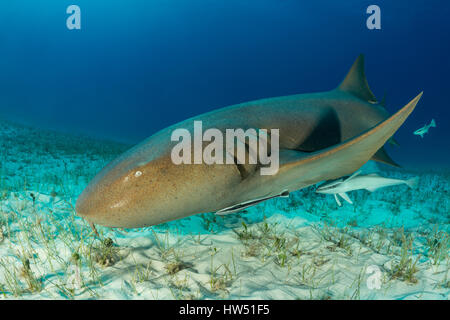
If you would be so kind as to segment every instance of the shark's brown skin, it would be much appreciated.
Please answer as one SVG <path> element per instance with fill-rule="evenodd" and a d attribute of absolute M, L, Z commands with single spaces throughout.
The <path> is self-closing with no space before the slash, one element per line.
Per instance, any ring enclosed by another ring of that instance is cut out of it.
<path fill-rule="evenodd" d="M 389 119 L 386 109 L 377 103 L 367 84 L 364 74 L 362 55 L 355 62 L 346 78 L 337 89 L 322 93 L 304 94 L 253 101 L 216 110 L 187 120 L 160 131 L 120 156 L 101 171 L 89 184 L 77 200 L 76 212 L 90 222 L 106 226 L 131 228 L 149 226 L 204 212 L 212 212 L 257 198 L 273 196 L 287 190 L 292 192 L 324 180 L 334 179 L 354 172 L 371 158 L 388 163 L 394 164 L 381 147 L 395 132 L 414 108 L 420 98 L 420 95 Z M 175 142 L 171 142 L 171 133 L 178 128 L 184 128 L 193 132 L 193 120 L 202 120 L 203 129 L 216 128 L 225 133 L 225 129 L 280 129 L 280 169 L 276 175 L 261 175 L 259 165 L 246 165 L 242 167 L 232 164 L 208 165 L 204 164 L 176 165 L 172 163 L 170 155 Z"/>

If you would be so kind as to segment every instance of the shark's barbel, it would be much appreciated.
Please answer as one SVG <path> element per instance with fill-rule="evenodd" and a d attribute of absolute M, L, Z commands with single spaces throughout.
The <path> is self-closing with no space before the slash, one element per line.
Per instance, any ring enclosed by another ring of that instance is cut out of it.
<path fill-rule="evenodd" d="M 383 145 L 389 140 L 414 109 L 422 94 L 420 94 L 391 117 L 383 106 L 377 102 L 366 81 L 363 64 L 363 56 L 359 56 L 344 80 L 338 88 L 327 92 L 303 94 L 258 100 L 223 108 L 189 119 L 158 132 L 120 156 L 108 165 L 91 181 L 77 200 L 76 212 L 90 222 L 106 226 L 130 228 L 149 226 L 204 212 L 233 212 L 249 205 L 278 196 L 286 196 L 291 192 L 314 184 L 321 181 L 335 179 L 355 172 L 370 159 L 396 165 L 383 149 Z M 274 175 L 260 175 L 261 165 L 255 164 L 187 164 L 175 165 L 171 160 L 171 151 L 175 143 L 171 141 L 171 133 L 178 128 L 193 130 L 193 120 L 201 120 L 204 129 L 215 128 L 225 133 L 226 129 L 241 128 L 279 129 L 279 171 Z"/>

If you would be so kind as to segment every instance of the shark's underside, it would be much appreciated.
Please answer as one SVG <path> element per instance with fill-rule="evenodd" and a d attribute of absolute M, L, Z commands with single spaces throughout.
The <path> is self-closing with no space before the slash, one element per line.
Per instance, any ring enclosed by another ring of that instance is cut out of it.
<path fill-rule="evenodd" d="M 334 179 L 354 172 L 370 159 L 396 165 L 383 149 L 383 145 L 389 140 L 413 110 L 420 98 L 420 94 L 390 118 L 383 105 L 378 103 L 369 88 L 364 74 L 363 57 L 359 56 L 344 80 L 338 88 L 327 92 L 297 95 L 258 100 L 216 110 L 187 120 L 160 131 L 122 155 L 108 165 L 90 182 L 77 201 L 76 212 L 91 222 L 106 226 L 131 228 L 149 226 L 203 212 L 231 212 L 279 195 L 285 196 L 290 192 L 312 185 L 320 181 Z M 193 131 L 193 120 L 201 120 L 204 129 L 215 128 L 223 132 L 227 129 L 279 129 L 280 167 L 276 175 L 260 175 L 261 164 L 190 164 L 174 165 L 170 156 L 174 144 L 171 140 L 171 134 L 175 129 L 184 128 Z"/>

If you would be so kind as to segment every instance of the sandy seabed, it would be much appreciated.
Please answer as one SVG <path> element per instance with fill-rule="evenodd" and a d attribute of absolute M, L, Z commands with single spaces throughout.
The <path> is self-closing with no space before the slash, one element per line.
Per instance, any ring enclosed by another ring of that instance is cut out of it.
<path fill-rule="evenodd" d="M 115 230 L 99 227 L 100 237 L 95 236 L 85 221 L 75 215 L 74 208 L 76 198 L 92 177 L 111 160 L 129 147 L 121 144 L 41 130 L 0 121 L 0 291 L 0 299 L 448 299 L 450 290 L 449 270 L 450 172 L 416 172 L 379 167 L 370 162 L 363 168 L 364 172 L 378 171 L 385 176 L 404 179 L 414 176 L 420 176 L 419 188 L 413 190 L 403 186 L 390 187 L 375 192 L 359 191 L 348 193 L 354 203 L 337 207 L 333 197 L 317 194 L 312 187 L 292 193 L 289 199 L 273 199 L 240 213 L 223 216 L 205 213 L 150 228 L 126 230 Z"/>

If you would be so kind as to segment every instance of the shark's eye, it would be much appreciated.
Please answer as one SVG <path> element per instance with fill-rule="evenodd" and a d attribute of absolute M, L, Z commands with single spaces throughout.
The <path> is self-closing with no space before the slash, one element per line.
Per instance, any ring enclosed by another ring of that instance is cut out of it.
<path fill-rule="evenodd" d="M 136 171 L 135 173 L 135 177 L 140 177 L 142 174 L 142 172 L 140 171 Z"/>

